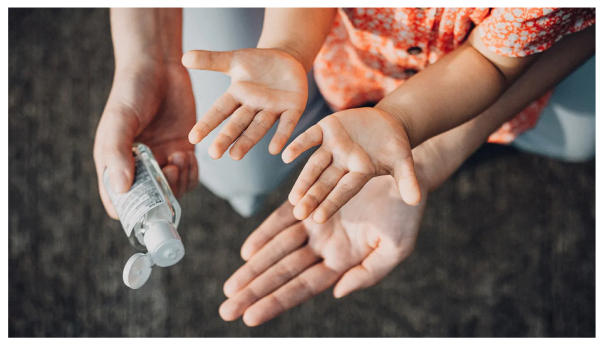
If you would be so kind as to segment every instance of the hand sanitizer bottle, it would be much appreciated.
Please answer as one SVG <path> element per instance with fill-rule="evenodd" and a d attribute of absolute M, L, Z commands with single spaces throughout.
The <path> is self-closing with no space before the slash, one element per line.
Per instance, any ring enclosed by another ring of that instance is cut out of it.
<path fill-rule="evenodd" d="M 171 190 L 168 183 L 150 149 L 141 143 L 134 143 L 133 148 L 133 154 L 135 162 L 135 175 L 133 183 L 129 191 L 120 195 L 111 190 L 107 171 L 103 175 L 103 182 L 131 245 L 142 252 L 134 254 L 126 263 L 123 274 L 124 284 L 133 289 L 137 289 L 146 283 L 154 265 L 165 267 L 172 266 L 181 260 L 185 253 L 184 247 L 177 231 L 177 227 L 181 216 L 181 208 Z"/>

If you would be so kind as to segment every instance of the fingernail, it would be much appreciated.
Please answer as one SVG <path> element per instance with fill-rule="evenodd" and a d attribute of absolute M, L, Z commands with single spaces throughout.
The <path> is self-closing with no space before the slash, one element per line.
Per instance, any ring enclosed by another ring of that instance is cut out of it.
<path fill-rule="evenodd" d="M 113 188 L 114 192 L 119 193 L 124 193 L 128 191 L 129 189 L 128 180 L 128 176 L 125 171 L 117 171 L 112 173 L 111 174 L 109 178 L 110 178 L 111 187 Z"/>

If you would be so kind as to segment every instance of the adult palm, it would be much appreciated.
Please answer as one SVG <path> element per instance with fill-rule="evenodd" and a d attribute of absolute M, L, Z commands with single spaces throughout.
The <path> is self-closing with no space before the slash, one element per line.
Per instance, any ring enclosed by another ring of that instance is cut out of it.
<path fill-rule="evenodd" d="M 220 312 L 222 319 L 229 321 L 234 320 L 243 315 L 244 322 L 249 326 L 256 326 L 305 301 L 334 285 L 334 296 L 339 298 L 357 290 L 375 285 L 411 253 L 415 244 L 426 200 L 426 193 L 419 206 L 410 206 L 403 202 L 392 176 L 382 176 L 373 179 L 349 202 L 329 220 L 323 224 L 315 223 L 311 217 L 303 221 L 298 221 L 294 218 L 292 205 L 287 201 L 252 233 L 243 245 L 241 255 L 247 262 L 225 282 L 224 291 L 228 299 L 221 305 Z"/>

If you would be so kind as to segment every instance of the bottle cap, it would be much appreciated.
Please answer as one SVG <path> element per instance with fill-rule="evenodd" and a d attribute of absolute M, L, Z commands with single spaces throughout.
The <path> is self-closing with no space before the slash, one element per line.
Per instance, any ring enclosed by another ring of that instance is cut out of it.
<path fill-rule="evenodd" d="M 129 287 L 133 289 L 138 289 L 146 283 L 150 276 L 154 263 L 151 256 L 147 254 L 140 253 L 136 253 L 129 259 L 125 266 L 123 273 L 123 279 L 125 284 Z"/>
<path fill-rule="evenodd" d="M 153 223 L 144 235 L 144 241 L 149 254 L 151 255 L 155 264 L 161 267 L 166 267 L 174 265 L 182 259 L 185 253 L 185 249 L 174 225 L 167 221 L 161 221 L 159 222 Z"/>

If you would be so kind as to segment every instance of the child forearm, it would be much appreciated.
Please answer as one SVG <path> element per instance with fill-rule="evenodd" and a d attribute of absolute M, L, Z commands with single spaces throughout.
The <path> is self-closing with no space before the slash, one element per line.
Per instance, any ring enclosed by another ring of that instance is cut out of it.
<path fill-rule="evenodd" d="M 311 68 L 314 60 L 319 52 L 324 41 L 330 31 L 337 12 L 336 8 L 266 8 L 262 34 L 257 47 L 260 48 L 275 48 L 283 50 L 296 58 L 303 66 L 307 73 Z"/>
<path fill-rule="evenodd" d="M 489 107 L 515 79 L 524 72 L 527 68 L 540 54 L 517 58 L 502 57 L 489 52 L 480 39 L 475 28 L 466 43 L 409 79 L 383 99 L 376 107 L 389 112 L 404 125 L 410 140 L 411 146 L 415 147 L 429 138 L 455 127 L 471 119 Z"/>
<path fill-rule="evenodd" d="M 116 8 L 110 11 L 111 27 L 116 65 L 117 69 L 146 60 L 154 62 L 172 62 L 179 63 L 182 55 L 182 9 L 162 9 L 140 8 L 136 9 Z"/>
<path fill-rule="evenodd" d="M 452 175 L 465 160 L 486 141 L 489 136 L 506 121 L 512 118 L 534 101 L 557 85 L 562 80 L 594 54 L 595 28 L 591 27 L 580 32 L 566 36 L 547 51 L 491 106 L 477 117 L 462 125 L 428 140 L 413 150 L 416 168 L 424 179 L 427 189 L 431 191 L 436 188 Z"/>

